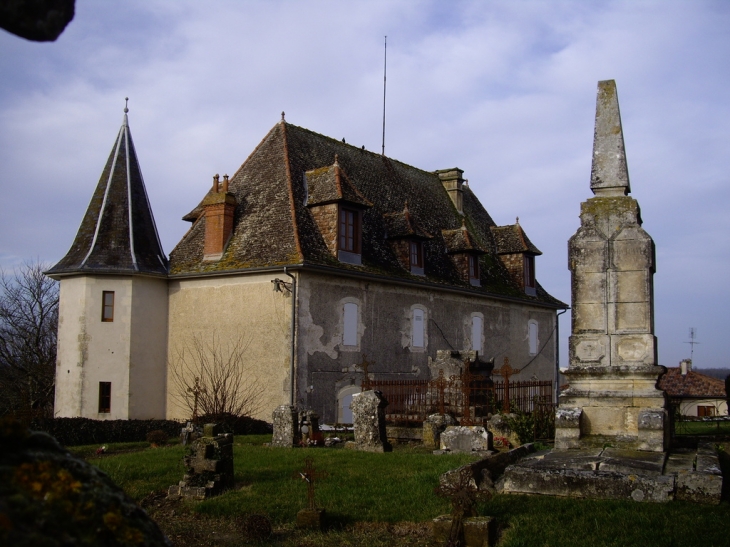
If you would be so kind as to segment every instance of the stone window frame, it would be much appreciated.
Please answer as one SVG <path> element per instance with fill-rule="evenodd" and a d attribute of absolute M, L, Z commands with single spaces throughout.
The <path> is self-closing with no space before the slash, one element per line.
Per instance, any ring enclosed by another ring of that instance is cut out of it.
<path fill-rule="evenodd" d="M 535 319 L 530 319 L 527 324 L 528 353 L 532 356 L 537 355 L 539 350 L 539 322 Z"/>
<path fill-rule="evenodd" d="M 101 322 L 114 322 L 115 291 L 102 291 L 102 299 Z"/>
<path fill-rule="evenodd" d="M 471 350 L 476 351 L 480 354 L 483 354 L 485 340 L 484 337 L 484 315 L 480 312 L 474 312 L 470 315 L 469 326 L 469 339 L 470 343 L 469 346 Z M 475 348 L 475 337 L 477 340 L 479 345 Z M 478 320 L 479 326 L 476 330 L 476 323 L 475 319 Z"/>
<path fill-rule="evenodd" d="M 111 412 L 111 390 L 112 382 L 101 382 L 100 380 L 99 385 L 98 413 L 103 414 L 107 414 Z"/>
<path fill-rule="evenodd" d="M 426 352 L 428 347 L 428 331 L 427 327 L 428 321 L 428 309 L 423 305 L 419 304 L 415 304 L 410 307 L 409 321 L 410 319 L 410 326 L 409 349 L 411 352 L 418 353 Z M 423 345 L 421 346 L 416 346 L 414 342 L 416 317 L 416 310 L 421 311 L 423 319 L 422 323 L 423 333 L 422 331 Z"/>
<path fill-rule="evenodd" d="M 360 345 L 363 328 L 362 327 L 362 305 L 359 299 L 352 297 L 347 297 L 340 300 L 339 305 L 340 323 L 341 329 L 340 342 L 339 346 L 341 351 L 356 352 L 360 352 Z M 346 311 L 348 305 L 355 305 L 354 326 L 348 325 L 347 322 L 348 313 Z M 352 341 L 352 334 L 354 334 L 354 344 L 346 344 L 345 341 Z"/>

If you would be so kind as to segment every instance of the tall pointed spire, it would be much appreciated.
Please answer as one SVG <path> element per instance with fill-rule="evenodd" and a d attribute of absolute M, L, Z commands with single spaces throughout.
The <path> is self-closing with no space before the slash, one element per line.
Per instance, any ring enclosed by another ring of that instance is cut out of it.
<path fill-rule="evenodd" d="M 123 123 L 74 241 L 66 256 L 47 272 L 52 276 L 79 273 L 135 273 L 151 275 L 166 275 L 168 264 L 160 242 L 128 124 L 128 108 L 125 102 Z"/>
<path fill-rule="evenodd" d="M 591 173 L 591 190 L 597 195 L 627 195 L 630 191 L 630 186 L 616 86 L 615 80 L 598 81 L 592 166 Z"/>

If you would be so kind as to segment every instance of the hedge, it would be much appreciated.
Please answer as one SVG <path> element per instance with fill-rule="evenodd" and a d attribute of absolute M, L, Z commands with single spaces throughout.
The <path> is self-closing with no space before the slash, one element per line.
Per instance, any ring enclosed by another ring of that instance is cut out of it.
<path fill-rule="evenodd" d="M 69 446 L 125 442 L 143 442 L 151 431 L 160 430 L 164 432 L 171 438 L 178 437 L 184 423 L 171 420 L 95 420 L 87 418 L 40 418 L 31 420 L 29 428 L 33 430 L 46 432 L 56 438 L 61 445 Z M 238 417 L 229 415 L 204 416 L 197 420 L 199 424 L 215 422 L 224 424 L 224 429 L 237 435 L 271 433 L 271 425 L 263 421 L 247 417 Z"/>

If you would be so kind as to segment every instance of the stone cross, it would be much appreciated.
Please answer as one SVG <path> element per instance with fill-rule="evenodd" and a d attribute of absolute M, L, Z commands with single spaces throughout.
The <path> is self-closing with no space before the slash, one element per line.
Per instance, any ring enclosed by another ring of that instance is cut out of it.
<path fill-rule="evenodd" d="M 504 391 L 503 412 L 508 413 L 510 409 L 509 387 L 510 377 L 515 374 L 519 373 L 522 369 L 514 369 L 510 366 L 508 357 L 504 357 L 504 363 L 500 369 L 493 371 L 504 378 Z"/>
<path fill-rule="evenodd" d="M 194 403 L 192 419 L 194 423 L 197 419 L 197 415 L 199 396 L 202 394 L 206 393 L 206 388 L 200 384 L 200 377 L 195 377 L 194 385 L 192 387 L 188 387 L 187 390 L 188 392 L 193 394 L 194 398 Z"/>
<path fill-rule="evenodd" d="M 313 460 L 310 456 L 305 459 L 305 465 L 303 470 L 296 473 L 294 478 L 300 478 L 307 482 L 307 509 L 311 511 L 316 511 L 314 488 L 315 481 L 327 477 L 329 473 L 321 471 L 316 471 L 313 465 Z"/>
<path fill-rule="evenodd" d="M 476 483 L 472 469 L 468 465 L 449 473 L 448 481 L 442 475 L 439 486 L 434 490 L 437 496 L 449 499 L 452 505 L 452 517 L 451 528 L 446 547 L 457 547 L 463 545 L 464 538 L 463 523 L 465 517 L 473 516 L 475 502 L 490 499 L 491 493 L 487 490 L 480 490 Z"/>

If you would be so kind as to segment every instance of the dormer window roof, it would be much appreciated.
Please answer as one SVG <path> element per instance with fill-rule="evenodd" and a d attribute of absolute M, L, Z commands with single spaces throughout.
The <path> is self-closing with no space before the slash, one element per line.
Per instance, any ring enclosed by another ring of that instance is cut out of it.
<path fill-rule="evenodd" d="M 344 170 L 339 164 L 337 155 L 335 158 L 335 163 L 329 166 L 311 170 L 305 173 L 307 192 L 307 200 L 306 205 L 310 207 L 318 205 L 324 205 L 334 203 L 346 203 L 349 207 L 362 208 L 369 208 L 373 206 L 372 202 L 363 196 L 350 180 Z"/>
<path fill-rule="evenodd" d="M 305 181 L 307 192 L 306 205 L 311 211 L 321 233 L 325 238 L 329 250 L 336 256 L 339 261 L 347 264 L 362 265 L 362 210 L 372 207 L 372 203 L 364 197 L 349 179 L 335 155 L 335 163 L 329 166 L 305 172 Z"/>
<path fill-rule="evenodd" d="M 518 217 L 514 225 L 500 226 L 492 226 L 491 230 L 495 241 L 497 253 L 513 279 L 527 295 L 536 296 L 535 257 L 543 253 L 531 242 L 520 225 Z"/>
<path fill-rule="evenodd" d="M 410 212 L 406 201 L 403 211 L 386 214 L 383 218 L 387 237 L 402 267 L 415 275 L 424 276 L 425 272 L 424 247 L 423 242 L 433 238 L 415 219 Z"/>

